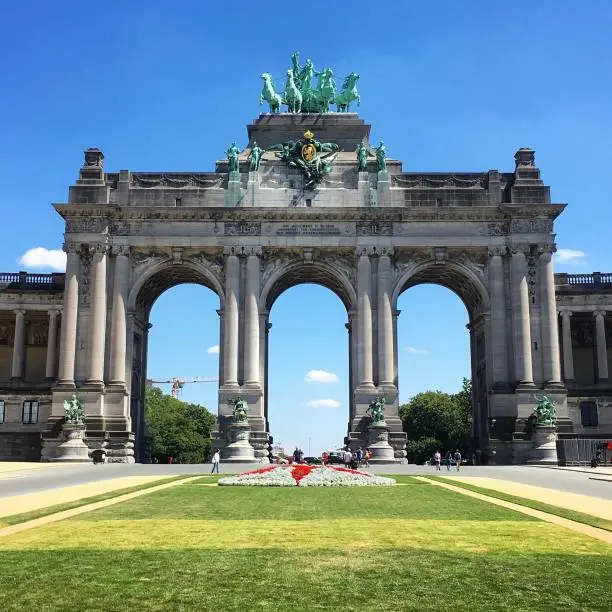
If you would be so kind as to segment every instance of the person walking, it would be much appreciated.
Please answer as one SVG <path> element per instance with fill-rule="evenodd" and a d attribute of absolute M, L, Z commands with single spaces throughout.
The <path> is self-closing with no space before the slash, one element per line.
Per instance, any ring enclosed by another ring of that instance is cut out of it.
<path fill-rule="evenodd" d="M 437 450 L 434 454 L 434 463 L 436 467 L 436 471 L 440 471 L 441 457 L 441 453 L 438 451 Z"/>
<path fill-rule="evenodd" d="M 446 453 L 445 459 L 447 468 L 447 472 L 451 470 L 452 460 L 452 454 L 450 450 Z"/>
<path fill-rule="evenodd" d="M 459 449 L 456 449 L 454 456 L 456 463 L 457 472 L 461 471 L 460 470 L 461 463 L 462 457 L 460 452 Z"/>
<path fill-rule="evenodd" d="M 219 473 L 220 454 L 218 449 L 215 449 L 215 451 L 212 458 L 212 465 L 211 474 L 215 472 Z"/>

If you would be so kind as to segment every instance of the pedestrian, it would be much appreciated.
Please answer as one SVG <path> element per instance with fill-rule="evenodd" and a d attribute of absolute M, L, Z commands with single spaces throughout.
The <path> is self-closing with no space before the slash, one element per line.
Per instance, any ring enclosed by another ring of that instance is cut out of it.
<path fill-rule="evenodd" d="M 447 468 L 447 472 L 451 470 L 452 460 L 452 454 L 450 450 L 446 453 L 445 459 Z"/>
<path fill-rule="evenodd" d="M 344 453 L 344 462 L 346 469 L 350 468 L 350 464 L 352 459 L 352 454 L 348 447 Z"/>
<path fill-rule="evenodd" d="M 372 451 L 368 448 L 366 448 L 364 456 L 364 460 L 365 464 L 366 467 L 370 467 L 370 460 L 372 457 Z"/>
<path fill-rule="evenodd" d="M 441 453 L 438 451 L 437 450 L 434 454 L 434 462 L 437 471 L 440 471 L 441 457 Z"/>
<path fill-rule="evenodd" d="M 329 454 L 325 450 L 322 454 L 321 458 L 323 466 L 326 466 L 328 462 L 329 458 Z"/>
<path fill-rule="evenodd" d="M 456 449 L 454 456 L 456 463 L 457 472 L 461 471 L 460 470 L 461 463 L 462 457 L 460 452 L 459 449 Z"/>
<path fill-rule="evenodd" d="M 215 449 L 215 451 L 212 458 L 212 465 L 211 474 L 215 472 L 219 473 L 220 454 L 218 449 Z"/>
<path fill-rule="evenodd" d="M 361 467 L 364 457 L 363 449 L 360 446 L 357 451 L 357 467 Z"/>
<path fill-rule="evenodd" d="M 297 446 L 296 446 L 294 451 L 293 452 L 292 457 L 293 455 L 293 463 L 298 464 L 300 459 L 300 452 Z"/>

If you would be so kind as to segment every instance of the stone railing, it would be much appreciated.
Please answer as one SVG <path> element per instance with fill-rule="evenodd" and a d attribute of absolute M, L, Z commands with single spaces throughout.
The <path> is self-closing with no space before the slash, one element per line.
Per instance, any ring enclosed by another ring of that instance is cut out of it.
<path fill-rule="evenodd" d="M 15 273 L 0 273 L 0 290 L 5 291 L 35 290 L 52 291 L 63 291 L 65 280 L 65 273 L 40 274 L 36 273 L 17 272 Z"/>
<path fill-rule="evenodd" d="M 605 273 L 595 272 L 590 274 L 575 274 L 559 273 L 555 274 L 555 286 L 558 291 L 590 291 L 601 290 L 612 291 L 612 273 Z"/>

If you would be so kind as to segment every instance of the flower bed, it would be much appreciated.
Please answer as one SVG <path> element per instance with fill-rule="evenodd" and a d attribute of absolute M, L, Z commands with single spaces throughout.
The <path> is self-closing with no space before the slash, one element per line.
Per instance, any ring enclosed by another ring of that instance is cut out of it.
<path fill-rule="evenodd" d="M 395 479 L 375 476 L 367 472 L 338 467 L 324 466 L 315 466 L 299 464 L 290 466 L 272 466 L 232 476 L 227 476 L 219 479 L 218 484 L 222 486 L 240 486 L 315 487 L 364 486 L 389 486 L 395 484 Z"/>

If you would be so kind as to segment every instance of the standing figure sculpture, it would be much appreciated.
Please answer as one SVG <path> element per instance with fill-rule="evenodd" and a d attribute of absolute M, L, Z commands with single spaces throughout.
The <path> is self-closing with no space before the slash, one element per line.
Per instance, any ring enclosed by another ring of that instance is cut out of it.
<path fill-rule="evenodd" d="M 287 72 L 287 77 L 283 99 L 283 103 L 286 104 L 290 113 L 300 113 L 302 104 L 302 94 L 296 84 L 293 70 L 289 69 Z"/>
<path fill-rule="evenodd" d="M 63 404 L 64 412 L 64 422 L 68 425 L 83 425 L 84 413 L 80 400 L 73 394 L 70 400 L 65 400 Z"/>
<path fill-rule="evenodd" d="M 299 52 L 297 51 L 292 54 L 291 58 L 292 66 L 292 70 L 295 84 L 299 89 L 301 86 L 301 82 L 300 78 L 302 71 L 302 67 L 299 62 Z"/>
<path fill-rule="evenodd" d="M 372 155 L 371 154 L 367 147 L 362 143 L 360 143 L 356 150 L 357 164 L 357 168 L 358 172 L 363 172 L 367 171 L 368 155 Z"/>
<path fill-rule="evenodd" d="M 380 424 L 385 422 L 384 415 L 384 406 L 386 403 L 386 399 L 383 397 L 378 397 L 371 402 L 365 414 L 369 413 L 372 419 L 373 424 Z"/>
<path fill-rule="evenodd" d="M 356 84 L 359 79 L 359 75 L 353 72 L 351 72 L 345 79 L 340 93 L 336 96 L 335 101 L 338 112 L 348 112 L 351 101 L 357 101 L 357 105 L 360 106 L 360 97 L 357 90 Z"/>
<path fill-rule="evenodd" d="M 248 409 L 248 405 L 247 401 L 241 398 L 237 398 L 231 402 L 234 404 L 232 419 L 236 423 L 243 423 L 249 420 L 247 415 Z"/>
<path fill-rule="evenodd" d="M 260 107 L 266 100 L 269 104 L 270 113 L 274 114 L 279 113 L 282 102 L 282 98 L 275 90 L 272 80 L 272 76 L 268 73 L 265 72 L 261 74 L 264 84 L 260 97 Z"/>
<path fill-rule="evenodd" d="M 554 426 L 556 422 L 556 408 L 554 402 L 547 396 L 545 395 L 540 397 L 536 397 L 538 403 L 533 413 L 536 425 L 541 425 Z"/>
<path fill-rule="evenodd" d="M 376 156 L 377 166 L 377 170 L 380 172 L 386 172 L 387 168 L 386 163 L 386 147 L 383 141 L 381 140 L 379 145 L 375 152 Z"/>
<path fill-rule="evenodd" d="M 250 161 L 250 171 L 258 171 L 262 155 L 264 151 L 258 146 L 256 141 L 254 141 L 250 152 L 248 158 L 249 163 Z"/>
<path fill-rule="evenodd" d="M 238 154 L 239 156 L 240 150 L 236 146 L 234 141 L 231 146 L 227 149 L 226 154 L 229 164 L 229 172 L 237 172 L 239 169 Z"/>
<path fill-rule="evenodd" d="M 317 89 L 317 93 L 319 109 L 319 112 L 324 113 L 328 113 L 330 110 L 330 104 L 333 103 L 336 95 L 336 85 L 333 78 L 333 72 L 329 67 L 320 74 Z"/>

